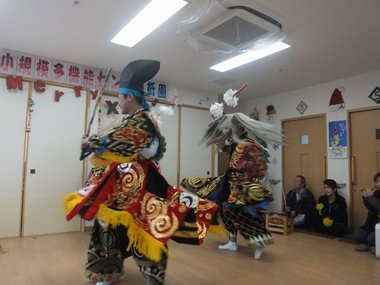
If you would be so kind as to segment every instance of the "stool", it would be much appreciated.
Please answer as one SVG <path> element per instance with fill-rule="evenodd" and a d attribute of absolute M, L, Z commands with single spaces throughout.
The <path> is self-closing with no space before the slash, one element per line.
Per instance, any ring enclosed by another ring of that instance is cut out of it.
<path fill-rule="evenodd" d="M 290 233 L 294 232 L 294 228 L 293 219 L 287 215 L 286 214 L 278 213 L 266 213 L 266 226 L 267 230 L 272 231 L 270 232 L 280 233 L 284 235 L 288 235 L 288 233 Z"/>

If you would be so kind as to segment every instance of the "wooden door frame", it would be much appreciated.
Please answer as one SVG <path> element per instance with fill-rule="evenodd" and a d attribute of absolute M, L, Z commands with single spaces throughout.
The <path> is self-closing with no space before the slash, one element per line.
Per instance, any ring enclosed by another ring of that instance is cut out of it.
<path fill-rule="evenodd" d="M 308 119 L 319 118 L 323 118 L 325 123 L 324 122 L 325 141 L 325 160 L 324 173 L 325 177 L 327 177 L 328 169 L 327 147 L 327 140 L 326 142 L 327 135 L 327 126 L 326 113 L 319 113 L 321 114 L 309 115 L 310 116 L 295 117 L 284 119 L 281 120 L 281 129 L 284 130 L 284 123 L 294 121 L 298 121 Z M 282 187 L 284 195 L 285 195 L 284 184 L 284 171 L 285 167 L 284 150 L 285 146 L 286 145 L 282 144 L 281 149 L 281 157 L 282 161 L 281 166 Z M 286 136 L 285 138 L 285 144 L 286 142 Z M 282 204 L 284 204 L 284 201 L 282 201 Z"/>
<path fill-rule="evenodd" d="M 349 168 L 349 190 L 350 204 L 349 202 L 350 210 L 349 217 L 350 217 L 349 221 L 350 221 L 349 227 L 352 228 L 353 226 L 354 205 L 353 200 L 354 197 L 353 192 L 352 181 L 353 177 L 353 173 L 352 156 L 353 158 L 352 151 L 352 141 L 353 139 L 351 129 L 351 114 L 354 113 L 376 110 L 380 109 L 380 106 L 372 106 L 370 107 L 366 107 L 358 108 L 347 110 L 347 117 L 348 133 L 348 137 L 349 141 L 348 146 L 349 162 L 348 160 Z"/>

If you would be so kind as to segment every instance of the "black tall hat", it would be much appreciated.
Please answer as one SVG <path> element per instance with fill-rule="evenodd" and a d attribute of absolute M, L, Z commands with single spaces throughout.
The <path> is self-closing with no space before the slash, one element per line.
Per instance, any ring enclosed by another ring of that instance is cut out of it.
<path fill-rule="evenodd" d="M 143 93 L 143 84 L 151 79 L 158 73 L 160 66 L 160 62 L 153 60 L 137 60 L 128 64 L 123 70 L 120 76 L 120 80 L 119 87 L 122 88 L 129 88 Z"/>

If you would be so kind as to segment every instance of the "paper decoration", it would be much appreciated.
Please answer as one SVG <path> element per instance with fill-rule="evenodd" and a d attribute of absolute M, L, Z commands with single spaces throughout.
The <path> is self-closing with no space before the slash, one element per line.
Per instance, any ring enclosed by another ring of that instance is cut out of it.
<path fill-rule="evenodd" d="M 57 61 L 53 60 L 52 62 L 51 79 L 56 82 L 65 83 L 67 82 L 67 75 L 68 73 L 67 68 L 68 64 L 64 62 L 60 61 Z"/>
<path fill-rule="evenodd" d="M 17 53 L 10 51 L 5 51 L 1 53 L 0 66 L 0 71 L 1 73 L 12 74 L 16 74 L 17 64 Z"/>
<path fill-rule="evenodd" d="M 161 99 L 166 99 L 167 95 L 166 90 L 166 84 L 164 84 L 160 83 L 158 86 L 158 98 Z"/>
<path fill-rule="evenodd" d="M 107 110 L 107 115 L 115 114 L 119 114 L 118 109 L 117 111 L 118 101 L 111 101 L 107 100 L 105 101 Z"/>
<path fill-rule="evenodd" d="M 103 69 L 97 70 L 96 71 L 95 86 L 97 86 L 99 89 L 101 85 L 103 83 L 104 83 L 107 73 L 107 70 Z"/>
<path fill-rule="evenodd" d="M 7 76 L 6 79 L 6 85 L 8 90 L 16 89 L 23 90 L 23 88 L 22 77 L 19 76 L 15 77 L 11 76 Z"/>
<path fill-rule="evenodd" d="M 375 87 L 375 88 L 370 94 L 368 97 L 377 104 L 379 104 L 380 102 L 380 89 L 379 87 Z"/>
<path fill-rule="evenodd" d="M 329 111 L 338 111 L 343 110 L 345 109 L 345 105 L 341 91 L 339 89 L 335 88 L 332 95 L 331 96 L 329 106 Z"/>
<path fill-rule="evenodd" d="M 276 113 L 275 107 L 273 105 L 269 105 L 266 107 L 267 113 L 266 111 L 267 118 L 268 120 L 272 120 L 274 117 L 274 116 Z"/>
<path fill-rule="evenodd" d="M 34 110 L 33 111 L 34 102 L 32 98 L 31 98 L 29 99 L 28 100 L 28 113 L 26 127 L 25 132 L 29 133 L 31 130 L 31 125 L 32 113 Z"/>
<path fill-rule="evenodd" d="M 301 144 L 304 145 L 305 145 L 309 144 L 309 136 L 307 135 L 302 135 L 301 138 Z"/>
<path fill-rule="evenodd" d="M 209 101 L 209 97 L 205 97 L 207 98 L 201 99 L 199 100 L 198 104 L 203 106 L 204 105 L 208 105 Z"/>
<path fill-rule="evenodd" d="M 145 91 L 147 96 L 152 97 L 156 97 L 156 82 L 150 81 L 146 83 L 146 91 Z"/>
<path fill-rule="evenodd" d="M 155 81 L 148 81 L 144 86 L 144 91 L 148 97 L 160 99 L 166 99 L 167 97 L 167 88 L 166 84 L 157 82 Z"/>
<path fill-rule="evenodd" d="M 64 92 L 59 90 L 55 90 L 55 101 L 58 102 L 60 101 L 60 97 L 64 95 Z"/>
<path fill-rule="evenodd" d="M 20 76 L 22 76 L 32 78 L 34 77 L 35 67 L 35 58 L 34 56 L 24 55 L 18 55 L 16 67 L 16 74 Z"/>
<path fill-rule="evenodd" d="M 46 89 L 46 85 L 45 82 L 44 82 L 41 80 L 36 80 L 34 83 L 34 90 L 39 93 L 43 93 Z"/>
<path fill-rule="evenodd" d="M 84 67 L 81 81 L 83 86 L 91 88 L 96 88 L 96 71 L 94 68 L 90 67 Z"/>
<path fill-rule="evenodd" d="M 36 79 L 47 80 L 51 80 L 52 61 L 49 59 L 41 57 L 36 57 L 35 64 L 35 69 L 34 76 Z"/>
<path fill-rule="evenodd" d="M 44 57 L 3 49 L 0 55 L 0 73 L 12 75 L 16 75 L 43 80 L 69 84 L 74 85 L 81 85 L 89 88 L 98 89 L 101 83 L 104 82 L 106 76 L 107 70 L 82 65 L 75 63 L 71 63 L 55 59 L 51 59 Z M 118 82 L 121 74 L 117 72 L 112 72 L 111 77 L 105 87 L 106 90 L 114 92 L 118 92 Z M 165 100 L 166 96 L 166 92 L 167 88 L 166 84 L 161 84 L 155 83 L 155 96 Z"/>
<path fill-rule="evenodd" d="M 115 72 L 111 72 L 111 74 L 109 80 L 107 84 L 107 90 L 117 92 L 119 87 L 119 85 L 120 73 Z"/>
<path fill-rule="evenodd" d="M 261 110 L 260 112 L 255 106 L 253 110 L 253 111 L 250 115 L 251 118 L 255 120 L 259 121 L 260 117 Z"/>
<path fill-rule="evenodd" d="M 81 80 L 83 71 L 83 67 L 82 66 L 77 64 L 69 63 L 68 66 L 68 73 L 67 82 L 68 84 L 79 85 L 81 84 Z"/>
<path fill-rule="evenodd" d="M 329 150 L 330 158 L 347 158 L 347 129 L 346 120 L 343 120 L 339 121 L 333 121 L 329 122 Z"/>
<path fill-rule="evenodd" d="M 308 105 L 304 102 L 302 101 L 297 105 L 296 109 L 301 115 L 305 113 L 304 112 L 308 109 Z"/>

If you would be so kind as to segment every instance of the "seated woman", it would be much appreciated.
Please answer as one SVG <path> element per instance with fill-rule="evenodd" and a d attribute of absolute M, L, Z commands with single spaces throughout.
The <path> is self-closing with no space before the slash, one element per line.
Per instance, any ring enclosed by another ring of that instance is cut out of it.
<path fill-rule="evenodd" d="M 354 235 L 356 241 L 360 243 L 356 248 L 357 251 L 366 251 L 375 248 L 375 225 L 379 222 L 380 208 L 380 172 L 374 176 L 375 189 L 368 188 L 364 189 L 363 194 L 363 202 L 365 206 L 368 210 L 367 218 L 365 224 L 359 229 L 355 230 Z"/>
<path fill-rule="evenodd" d="M 320 196 L 317 203 L 316 207 L 316 211 L 314 217 L 314 227 L 316 231 L 330 235 L 342 237 L 347 233 L 347 222 L 348 218 L 347 213 L 347 208 L 345 199 L 337 193 L 337 184 L 335 180 L 331 179 L 328 179 L 323 182 L 324 186 L 325 195 Z"/>

